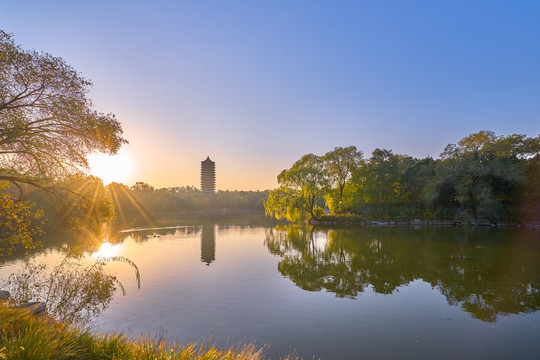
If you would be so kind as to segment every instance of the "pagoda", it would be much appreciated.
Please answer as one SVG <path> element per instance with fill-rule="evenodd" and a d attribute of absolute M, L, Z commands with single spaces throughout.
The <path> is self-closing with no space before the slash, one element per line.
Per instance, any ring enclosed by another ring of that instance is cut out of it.
<path fill-rule="evenodd" d="M 201 191 L 205 194 L 214 194 L 215 190 L 215 163 L 207 156 L 206 160 L 201 162 Z"/>

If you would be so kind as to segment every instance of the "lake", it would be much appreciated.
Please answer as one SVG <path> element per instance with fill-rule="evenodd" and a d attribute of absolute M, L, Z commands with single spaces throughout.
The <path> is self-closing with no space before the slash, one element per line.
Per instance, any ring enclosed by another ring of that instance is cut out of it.
<path fill-rule="evenodd" d="M 265 347 L 269 357 L 294 352 L 306 358 L 342 359 L 379 358 L 454 359 L 458 358 L 493 359 L 538 359 L 540 347 L 540 232 L 520 229 L 405 227 L 332 227 L 310 228 L 304 226 L 268 224 L 263 220 L 245 219 L 165 222 L 154 228 L 127 229 L 102 246 L 100 253 L 105 256 L 122 256 L 136 263 L 140 273 L 140 290 L 135 280 L 134 269 L 126 262 L 114 261 L 105 266 L 107 273 L 115 275 L 125 287 L 126 296 L 117 291 L 103 311 L 91 321 L 91 326 L 104 330 L 119 330 L 129 335 L 151 334 L 176 339 L 181 342 L 208 341 L 222 347 L 249 341 Z M 55 264 L 63 259 L 61 251 L 51 249 L 28 258 L 27 262 Z M 25 260 L 12 260 L 4 263 L 0 269 L 0 276 L 4 278 L 23 267 Z M 85 262 L 95 261 L 97 254 L 85 256 Z"/>

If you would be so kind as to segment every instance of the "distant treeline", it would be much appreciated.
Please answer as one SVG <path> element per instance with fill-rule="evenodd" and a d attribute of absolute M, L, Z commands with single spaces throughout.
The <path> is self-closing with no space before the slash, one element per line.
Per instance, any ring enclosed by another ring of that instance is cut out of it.
<path fill-rule="evenodd" d="M 219 191 L 209 197 L 194 187 L 187 186 L 156 189 L 146 183 L 138 182 L 130 187 L 115 182 L 105 187 L 101 179 L 91 176 L 73 175 L 48 187 L 41 188 L 23 184 L 20 188 L 6 182 L 0 182 L 0 260 L 3 253 L 8 254 L 14 251 L 30 251 L 38 245 L 42 234 L 72 234 L 69 238 L 78 238 L 88 246 L 93 246 L 101 241 L 99 235 L 103 224 L 114 220 L 115 226 L 122 228 L 130 227 L 139 222 L 150 224 L 164 216 L 169 217 L 189 215 L 224 215 L 254 213 L 264 214 L 264 203 L 270 191 Z M 73 237 L 76 233 L 84 236 Z"/>
<path fill-rule="evenodd" d="M 530 222 L 540 219 L 540 135 L 533 138 L 522 135 L 498 136 L 489 131 L 481 131 L 463 138 L 456 144 L 449 144 L 436 160 L 430 157 L 417 159 L 407 155 L 394 154 L 391 150 L 375 149 L 369 159 L 364 159 L 363 153 L 352 146 L 345 148 L 338 147 L 322 156 L 307 154 L 278 175 L 279 188 L 271 191 L 265 204 L 266 214 L 275 218 L 296 221 L 309 219 L 340 218 L 339 214 L 354 214 L 357 219 L 403 220 L 412 219 L 443 219 L 467 221 L 481 219 L 497 222 Z"/>
<path fill-rule="evenodd" d="M 182 213 L 235 212 L 255 212 L 264 213 L 264 201 L 268 198 L 269 191 L 219 191 L 215 194 L 209 195 L 203 193 L 194 187 L 187 186 L 156 189 L 150 185 L 143 182 L 138 182 L 130 188 L 122 184 L 112 183 L 106 187 L 118 216 L 124 216 L 167 213 L 177 212 Z"/>

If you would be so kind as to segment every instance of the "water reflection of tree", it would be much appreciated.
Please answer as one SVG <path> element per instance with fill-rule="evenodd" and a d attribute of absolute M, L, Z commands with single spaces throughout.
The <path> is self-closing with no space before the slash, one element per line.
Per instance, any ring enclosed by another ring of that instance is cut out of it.
<path fill-rule="evenodd" d="M 45 302 L 48 313 L 58 320 L 65 322 L 83 323 L 100 314 L 109 306 L 113 296 L 119 288 L 124 296 L 125 290 L 121 282 L 113 275 L 106 274 L 104 268 L 107 263 L 113 261 L 126 262 L 134 268 L 137 283 L 140 288 L 140 276 L 136 265 L 128 259 L 121 257 L 99 258 L 93 265 L 85 265 L 80 261 L 67 257 L 52 269 L 44 264 L 35 264 L 27 262 L 22 270 L 9 276 L 6 280 L 0 281 L 0 288 L 9 289 L 12 295 L 9 300 L 11 305 L 16 305 L 33 301 Z"/>
<path fill-rule="evenodd" d="M 486 321 L 494 321 L 501 315 L 534 312 L 540 307 L 538 244 L 534 243 L 535 251 L 529 251 L 527 247 L 532 244 L 524 238 L 504 239 L 512 234 L 501 232 L 480 232 L 433 229 L 416 230 L 412 229 L 372 228 L 340 229 L 315 231 L 306 227 L 289 226 L 269 230 L 266 235 L 265 243 L 269 250 L 282 258 L 278 265 L 278 270 L 293 281 L 300 288 L 311 291 L 328 290 L 340 297 L 354 298 L 366 288 L 371 285 L 376 293 L 391 294 L 400 286 L 404 286 L 418 278 L 428 282 L 442 293 L 450 304 L 459 305 L 474 317 Z"/>

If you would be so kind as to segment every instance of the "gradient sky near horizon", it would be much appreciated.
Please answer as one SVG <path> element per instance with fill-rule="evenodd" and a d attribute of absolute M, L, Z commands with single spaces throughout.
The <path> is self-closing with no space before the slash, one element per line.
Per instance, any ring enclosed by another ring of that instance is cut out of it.
<path fill-rule="evenodd" d="M 377 147 L 417 157 L 437 156 L 448 143 L 454 143 L 473 132 L 492 129 L 498 136 L 519 133 L 535 136 L 540 133 L 540 1 L 373 1 L 274 0 L 270 1 L 27 1 L 3 0 L 0 12 L 0 29 L 13 34 L 15 42 L 25 49 L 37 49 L 60 57 L 94 83 L 90 95 L 97 111 L 115 113 L 130 143 L 122 151 L 133 160 L 134 172 L 126 184 L 143 181 L 158 187 L 189 185 L 199 187 L 200 162 L 208 156 L 216 162 L 217 189 L 248 190 L 275 188 L 277 174 L 308 152 L 321 155 L 337 146 L 354 145 L 368 156 Z"/>

